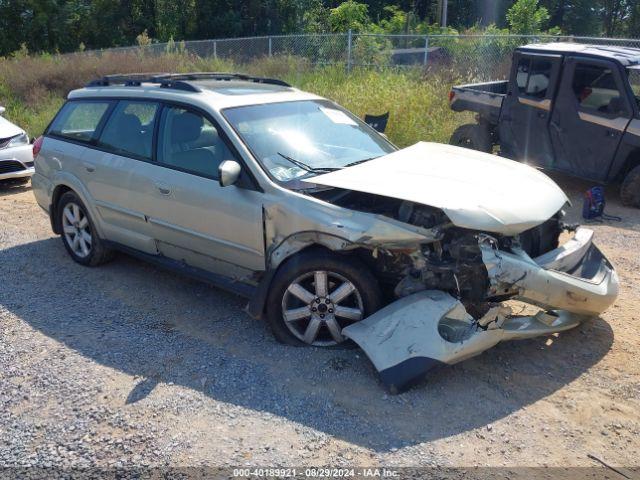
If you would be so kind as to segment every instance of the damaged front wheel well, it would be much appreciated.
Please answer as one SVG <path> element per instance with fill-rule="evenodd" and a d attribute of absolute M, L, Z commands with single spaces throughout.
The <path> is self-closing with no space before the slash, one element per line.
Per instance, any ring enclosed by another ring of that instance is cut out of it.
<path fill-rule="evenodd" d="M 250 300 L 247 309 L 247 313 L 252 317 L 258 319 L 262 318 L 265 313 L 267 305 L 267 299 L 274 279 L 280 270 L 291 262 L 295 262 L 300 255 L 331 255 L 357 258 L 362 261 L 359 251 L 361 250 L 366 251 L 366 249 L 358 249 L 338 251 L 333 250 L 322 244 L 314 243 L 308 245 L 293 253 L 279 263 L 276 267 L 266 270 L 260 280 L 254 295 Z M 368 268 L 365 263 L 365 268 Z"/>

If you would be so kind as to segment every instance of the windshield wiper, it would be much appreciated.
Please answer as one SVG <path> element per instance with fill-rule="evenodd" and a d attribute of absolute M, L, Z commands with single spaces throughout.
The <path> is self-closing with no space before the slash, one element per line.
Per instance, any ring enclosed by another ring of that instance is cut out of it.
<path fill-rule="evenodd" d="M 314 167 L 307 165 L 307 164 L 288 156 L 280 152 L 275 152 L 280 156 L 291 163 L 308 172 L 313 173 L 325 173 L 335 171 L 340 169 L 340 167 Z"/>
<path fill-rule="evenodd" d="M 359 160 L 346 164 L 343 168 L 349 167 L 364 163 L 374 159 L 378 158 L 380 157 L 375 156 L 373 157 L 367 158 L 360 160 Z"/>

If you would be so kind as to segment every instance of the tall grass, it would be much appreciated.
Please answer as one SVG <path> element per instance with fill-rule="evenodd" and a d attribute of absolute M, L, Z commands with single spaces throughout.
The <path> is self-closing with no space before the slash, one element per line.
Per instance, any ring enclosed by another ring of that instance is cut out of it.
<path fill-rule="evenodd" d="M 0 59 L 0 104 L 7 107 L 6 117 L 23 127 L 33 136 L 42 133 L 70 90 L 80 87 L 92 79 L 115 73 L 211 71 L 232 71 L 281 78 L 298 88 L 332 99 L 362 117 L 365 113 L 378 114 L 390 111 L 390 118 L 387 133 L 392 142 L 403 148 L 420 140 L 446 142 L 455 127 L 470 120 L 470 115 L 453 113 L 448 107 L 447 96 L 450 87 L 461 80 L 450 74 L 431 73 L 427 76 L 420 70 L 383 70 L 355 69 L 349 74 L 340 66 L 315 67 L 299 57 L 270 57 L 243 64 L 209 58 L 202 58 L 186 53 L 168 53 L 161 55 L 144 55 L 134 52 L 109 52 L 100 54 L 82 54 L 66 56 L 40 56 L 6 59 Z"/>

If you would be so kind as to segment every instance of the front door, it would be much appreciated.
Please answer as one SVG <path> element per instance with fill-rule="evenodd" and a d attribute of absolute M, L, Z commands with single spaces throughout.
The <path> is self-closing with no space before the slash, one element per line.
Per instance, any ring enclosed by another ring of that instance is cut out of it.
<path fill-rule="evenodd" d="M 154 233 L 161 254 L 187 264 L 241 280 L 254 271 L 262 271 L 265 267 L 262 210 L 262 195 L 244 173 L 236 185 L 221 187 L 218 181 L 218 167 L 223 160 L 241 161 L 216 123 L 202 112 L 176 106 L 165 106 L 162 110 L 158 132 L 156 163 L 147 165 L 146 179 L 139 187 L 145 198 L 144 209 Z"/>
<path fill-rule="evenodd" d="M 555 168 L 578 176 L 595 180 L 602 180 L 606 178 L 618 146 L 631 117 L 631 111 L 619 71 L 613 62 L 594 59 L 571 57 L 566 60 L 564 71 L 550 125 L 551 137 L 556 156 Z"/>

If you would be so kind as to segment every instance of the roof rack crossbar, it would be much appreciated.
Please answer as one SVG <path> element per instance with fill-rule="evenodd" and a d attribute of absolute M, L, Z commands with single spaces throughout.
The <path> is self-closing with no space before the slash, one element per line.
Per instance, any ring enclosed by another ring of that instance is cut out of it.
<path fill-rule="evenodd" d="M 150 83 L 159 84 L 161 88 L 168 88 L 194 92 L 202 91 L 195 85 L 188 83 L 189 81 L 202 80 L 218 80 L 222 81 L 239 80 L 290 87 L 291 85 L 279 79 L 253 76 L 238 73 L 226 72 L 192 72 L 190 73 L 150 73 L 128 74 L 116 74 L 104 76 L 101 78 L 93 80 L 86 84 L 86 87 L 103 87 L 115 85 L 134 86 L 141 86 L 142 83 Z"/>

